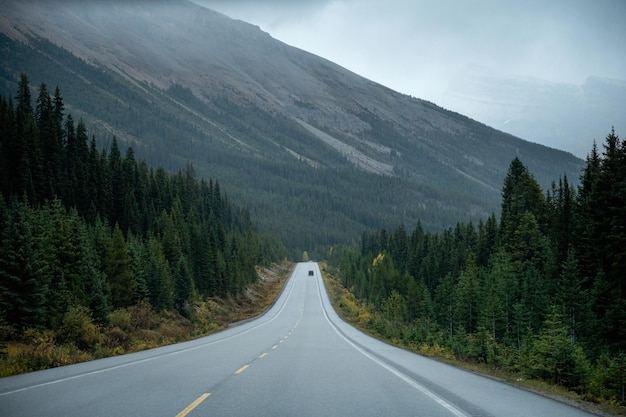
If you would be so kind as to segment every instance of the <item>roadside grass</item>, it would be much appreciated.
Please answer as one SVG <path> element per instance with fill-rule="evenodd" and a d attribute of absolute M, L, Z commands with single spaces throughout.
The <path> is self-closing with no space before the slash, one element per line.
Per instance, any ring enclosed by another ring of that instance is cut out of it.
<path fill-rule="evenodd" d="M 332 304 L 342 319 L 358 328 L 373 337 L 390 344 L 456 367 L 530 391 L 576 407 L 600 416 L 626 416 L 626 408 L 607 400 L 596 399 L 592 402 L 586 400 L 580 395 L 561 386 L 550 384 L 544 381 L 526 378 L 521 375 L 496 367 L 457 359 L 451 350 L 438 345 L 419 344 L 419 345 L 405 343 L 397 338 L 389 338 L 378 332 L 371 324 L 369 308 L 354 297 L 329 270 L 326 264 L 320 262 L 320 269 Z"/>
<path fill-rule="evenodd" d="M 238 297 L 230 297 L 226 299 L 215 298 L 196 300 L 188 305 L 186 317 L 175 311 L 156 312 L 149 304 L 143 303 L 111 312 L 109 316 L 110 325 L 105 327 L 93 324 L 88 314 L 80 309 L 74 312 L 73 318 L 77 324 L 72 335 L 56 334 L 50 330 L 28 329 L 20 334 L 13 334 L 10 329 L 0 329 L 4 333 L 5 345 L 0 360 L 0 377 L 3 377 L 140 351 L 190 340 L 217 332 L 236 322 L 252 318 L 266 311 L 276 300 L 293 268 L 293 263 L 285 262 L 266 268 L 256 268 L 259 278 L 258 282 L 248 288 Z"/>

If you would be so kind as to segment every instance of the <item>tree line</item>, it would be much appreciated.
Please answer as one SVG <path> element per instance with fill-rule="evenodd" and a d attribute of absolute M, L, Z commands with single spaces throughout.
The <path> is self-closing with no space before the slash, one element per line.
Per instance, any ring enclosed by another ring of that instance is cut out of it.
<path fill-rule="evenodd" d="M 390 338 L 425 349 L 440 349 L 458 358 L 488 364 L 578 390 L 593 399 L 611 398 L 625 404 L 626 369 L 626 143 L 611 130 L 600 153 L 595 143 L 587 159 L 579 186 L 574 188 L 565 176 L 544 192 L 519 158 L 513 159 L 503 183 L 500 219 L 493 215 L 477 223 L 461 223 L 440 233 L 426 233 L 419 222 L 412 231 L 401 225 L 391 232 L 384 230 L 363 233 L 360 248 L 335 251 L 331 261 L 338 268 L 343 286 L 349 290 L 354 298 L 341 301 L 353 314 L 356 320 Z"/>
<path fill-rule="evenodd" d="M 94 136 L 89 140 L 86 127 L 82 120 L 76 123 L 70 114 L 65 115 L 63 99 L 58 88 L 51 95 L 44 83 L 39 86 L 34 109 L 27 75 L 22 75 L 15 99 L 0 97 L 0 320 L 2 325 L 18 333 L 31 328 L 58 330 L 71 309 L 81 308 L 96 324 L 107 325 L 112 311 L 146 302 L 157 311 L 177 311 L 186 316 L 193 315 L 194 301 L 211 297 L 236 297 L 258 279 L 254 266 L 271 263 L 287 256 L 284 246 L 273 238 L 255 232 L 247 210 L 233 205 L 222 191 L 217 180 L 198 179 L 191 164 L 174 174 L 136 160 L 133 149 L 128 147 L 123 157 L 114 136 L 108 149 L 97 150 Z"/>
<path fill-rule="evenodd" d="M 463 187 L 436 162 L 401 139 L 407 135 L 383 123 L 365 109 L 357 109 L 354 115 L 372 125 L 372 130 L 363 131 L 364 139 L 387 144 L 402 153 L 402 157 L 388 155 L 397 175 L 386 177 L 366 172 L 354 166 L 341 155 L 312 137 L 310 133 L 292 120 L 226 92 L 222 94 L 207 93 L 202 99 L 178 83 L 164 91 L 148 83 L 131 83 L 116 72 L 102 67 L 95 67 L 45 39 L 29 38 L 27 45 L 0 35 L 0 48 L 5 59 L 0 62 L 0 95 L 15 96 L 20 78 L 14 76 L 16 69 L 29 68 L 28 76 L 38 87 L 41 82 L 62 86 L 66 107 L 72 106 L 74 115 L 81 114 L 88 123 L 90 139 L 94 133 L 100 146 L 109 147 L 113 131 L 124 131 L 117 136 L 123 152 L 129 144 L 151 166 L 161 166 L 172 173 L 185 168 L 186 161 L 192 161 L 198 176 L 227 182 L 230 201 L 249 208 L 256 228 L 276 236 L 286 245 L 295 260 L 305 249 L 321 259 L 327 246 L 357 242 L 363 229 L 394 228 L 398 223 L 414 224 L 418 218 L 428 231 L 441 230 L 458 221 L 477 220 L 490 214 L 498 205 L 497 191 L 483 193 Z M 497 141 L 498 133 L 458 115 L 449 114 L 457 123 L 468 124 L 480 140 Z M 446 143 L 460 151 L 471 142 L 448 133 L 432 131 L 427 136 L 436 142 Z M 409 166 L 419 166 L 421 170 L 441 173 L 434 182 L 426 183 L 410 175 Z M 493 183 L 476 165 L 451 155 L 472 176 L 487 183 Z M 288 154 L 284 146 L 319 163 L 316 168 Z M 532 147 L 521 150 L 533 160 L 541 160 L 538 149 Z M 233 141 L 233 136 L 251 145 L 254 151 Z M 550 184 L 542 179 L 546 174 L 536 172 L 540 184 Z M 483 159 L 499 158 L 495 150 Z M 339 132 L 325 131 L 334 136 Z M 506 167 L 497 168 L 505 173 Z"/>

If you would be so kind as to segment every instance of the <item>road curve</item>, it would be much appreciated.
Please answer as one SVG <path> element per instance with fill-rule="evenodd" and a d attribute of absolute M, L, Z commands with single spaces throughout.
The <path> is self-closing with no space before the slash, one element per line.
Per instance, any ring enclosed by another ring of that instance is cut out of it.
<path fill-rule="evenodd" d="M 314 416 L 527 417 L 587 417 L 591 414 L 553 400 L 392 347 L 364 334 L 342 321 L 333 310 L 323 285 L 318 264 L 310 262 L 297 264 L 283 292 L 273 307 L 259 318 L 210 336 L 184 343 L 132 354 L 0 379 L 0 415 L 5 417 L 140 416 L 190 417 L 199 416 Z"/>

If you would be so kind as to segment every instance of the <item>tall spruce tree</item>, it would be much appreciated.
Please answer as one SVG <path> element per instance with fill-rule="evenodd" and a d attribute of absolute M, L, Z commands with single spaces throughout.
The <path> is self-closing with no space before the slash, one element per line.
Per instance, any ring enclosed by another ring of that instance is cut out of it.
<path fill-rule="evenodd" d="M 149 261 L 147 267 L 147 284 L 150 302 L 157 310 L 172 309 L 174 302 L 174 285 L 170 265 L 164 254 L 162 245 L 159 240 L 153 238 L 148 241 L 148 257 Z"/>
<path fill-rule="evenodd" d="M 505 178 L 502 193 L 502 200 L 501 221 L 500 230 L 505 244 L 511 244 L 515 232 L 521 221 L 522 215 L 526 212 L 532 213 L 538 223 L 540 230 L 544 230 L 547 222 L 547 209 L 546 204 L 541 188 L 532 175 L 519 159 L 515 158 L 511 163 L 507 174 Z"/>
<path fill-rule="evenodd" d="M 135 297 L 136 285 L 127 246 L 122 231 L 116 222 L 107 252 L 105 261 L 106 273 L 109 286 L 111 293 L 112 305 L 115 307 L 125 307 L 131 305 Z"/>
<path fill-rule="evenodd" d="M 37 188 L 42 188 L 39 184 L 43 182 L 41 170 L 41 149 L 38 142 L 37 128 L 33 112 L 29 82 L 27 76 L 22 74 L 18 87 L 16 115 L 16 127 L 15 138 L 12 142 L 12 153 L 11 157 L 12 165 L 8 172 L 12 174 L 14 178 L 13 185 L 11 188 L 14 195 L 25 195 L 33 202 L 38 202 Z"/>
<path fill-rule="evenodd" d="M 37 143 L 40 150 L 38 150 L 40 161 L 41 178 L 38 179 L 39 188 L 38 195 L 39 201 L 51 200 L 62 195 L 60 187 L 62 183 L 61 174 L 63 172 L 64 154 L 64 146 L 62 138 L 62 112 L 63 108 L 62 99 L 57 89 L 57 96 L 54 103 L 48 91 L 45 83 L 41 83 L 36 103 L 35 115 L 38 131 L 38 139 Z"/>
<path fill-rule="evenodd" d="M 600 264 L 600 254 L 601 248 L 596 244 L 599 239 L 597 228 L 598 221 L 595 209 L 599 201 L 598 189 L 598 185 L 600 178 L 600 156 L 598 152 L 597 144 L 594 142 L 591 152 L 587 157 L 586 165 L 581 178 L 576 199 L 575 222 L 575 235 L 574 244 L 579 261 L 579 266 L 581 275 L 588 278 L 590 284 L 599 272 Z"/>
<path fill-rule="evenodd" d="M 41 280 L 43 267 L 32 231 L 28 206 L 15 200 L 9 204 L 4 218 L 0 244 L 0 311 L 4 312 L 7 322 L 22 329 L 32 327 L 43 327 L 46 323 L 46 298 L 48 291 L 47 283 Z"/>
<path fill-rule="evenodd" d="M 466 333 L 474 333 L 477 327 L 480 311 L 480 307 L 482 303 L 480 289 L 480 282 L 479 269 L 472 257 L 469 257 L 467 264 L 464 270 L 461 274 L 455 288 L 455 315 L 460 326 L 464 329 Z"/>
<path fill-rule="evenodd" d="M 181 256 L 178 261 L 173 273 L 174 287 L 173 301 L 175 308 L 179 311 L 184 313 L 186 304 L 192 298 L 194 291 L 194 286 L 191 271 L 185 256 Z"/>

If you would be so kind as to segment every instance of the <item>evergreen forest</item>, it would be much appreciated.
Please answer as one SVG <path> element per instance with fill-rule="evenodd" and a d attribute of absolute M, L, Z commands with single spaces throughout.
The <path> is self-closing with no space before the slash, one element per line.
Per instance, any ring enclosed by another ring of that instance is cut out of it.
<path fill-rule="evenodd" d="M 270 264 L 287 256 L 283 243 L 255 231 L 247 210 L 231 204 L 217 180 L 198 179 L 191 164 L 173 174 L 137 159 L 131 147 L 123 155 L 114 136 L 108 149 L 97 149 L 95 137 L 88 139 L 85 124 L 65 114 L 63 99 L 58 87 L 52 94 L 43 82 L 33 103 L 28 77 L 22 74 L 15 99 L 0 97 L 0 323 L 5 339 L 19 340 L 36 331 L 51 331 L 55 340 L 88 349 L 93 343 L 93 329 L 111 327 L 112 314 L 138 305 L 155 312 L 172 311 L 193 320 L 201 300 L 236 297 L 259 279 L 255 266 Z"/>
<path fill-rule="evenodd" d="M 259 280 L 255 267 L 286 259 L 289 250 L 275 237 L 255 231 L 248 210 L 232 204 L 218 181 L 197 174 L 191 163 L 174 173 L 139 160 L 130 146 L 123 153 L 115 136 L 107 147 L 98 148 L 95 136 L 88 138 L 86 124 L 66 113 L 59 87 L 52 93 L 44 83 L 32 89 L 27 76 L 22 74 L 15 98 L 0 98 L 0 340 L 29 341 L 39 346 L 54 343 L 89 351 L 103 336 L 116 348 L 124 345 L 129 319 L 149 321 L 145 312 L 174 313 L 193 322 L 210 299 L 238 297 Z M 501 213 L 433 233 L 419 221 L 412 230 L 401 224 L 394 230 L 363 231 L 360 247 L 333 247 L 327 257 L 347 291 L 338 301 L 348 319 L 384 337 L 427 354 L 432 353 L 486 365 L 575 390 L 591 400 L 626 403 L 626 142 L 611 131 L 600 149 L 594 143 L 576 187 L 565 175 L 545 191 L 520 159 L 511 162 L 502 187 Z M 333 209 L 339 203 L 309 184 L 307 192 L 329 197 L 319 199 Z M 29 364 L 29 371 L 59 364 L 48 362 Z"/>
<path fill-rule="evenodd" d="M 171 74 L 157 75 L 161 64 L 144 62 L 138 69 L 147 73 L 136 79 L 103 62 L 96 64 L 82 59 L 48 39 L 25 34 L 28 43 L 18 42 L 0 33 L 0 46 L 4 58 L 0 63 L 0 95 L 13 96 L 18 89 L 20 73 L 26 70 L 34 88 L 43 83 L 61 86 L 65 104 L 77 120 L 82 119 L 99 148 L 111 149 L 111 139 L 115 134 L 122 153 L 129 145 L 148 165 L 175 172 L 192 162 L 198 178 L 216 178 L 227 187 L 230 202 L 248 208 L 256 228 L 279 238 L 286 246 L 292 259 L 296 259 L 305 250 L 320 259 L 328 246 L 358 242 L 363 230 L 393 229 L 398 223 L 415 224 L 419 219 L 426 231 L 439 231 L 458 222 L 477 221 L 498 209 L 500 185 L 511 159 L 519 153 L 542 187 L 547 187 L 561 172 L 576 179 L 585 162 L 570 154 L 523 141 L 430 103 L 377 88 L 362 98 L 359 78 L 329 83 L 320 97 L 294 102 L 287 114 L 277 112 L 263 100 L 259 103 L 246 95 L 249 89 L 239 81 L 228 87 L 196 87 L 180 80 L 168 86 L 159 87 L 145 81 L 153 77 L 169 79 Z M 360 168 L 348 160 L 346 154 L 326 144 L 293 119 L 309 120 L 320 131 L 393 168 L 393 175 L 380 175 Z M 333 67 L 320 66 L 293 50 L 303 72 L 325 84 L 338 77 Z M 318 112 L 331 102 L 352 96 L 335 117 Z M 292 98 L 309 95 L 297 85 L 285 85 L 293 89 Z M 348 128 L 354 122 L 364 127 L 356 137 Z M 384 103 L 396 103 L 386 110 L 375 110 Z M 424 121 L 409 121 L 413 116 L 425 117 Z M 341 121 L 346 118 L 354 121 L 345 127 Z M 229 86 L 228 77 L 220 81 Z M 276 79 L 276 86 L 286 81 Z"/>
<path fill-rule="evenodd" d="M 564 177 L 544 192 L 522 162 L 516 157 L 511 163 L 502 188 L 501 214 L 473 223 L 461 223 L 440 233 L 426 233 L 419 223 L 410 231 L 402 224 L 393 231 L 364 232 L 359 249 L 335 250 L 331 258 L 343 285 L 349 292 L 340 298 L 339 305 L 353 321 L 387 338 L 425 353 L 432 352 L 462 360 L 484 364 L 573 389 L 592 400 L 610 400 L 626 405 L 626 142 L 610 131 L 601 153 L 595 143 L 587 159 L 584 171 L 576 188 Z"/>

